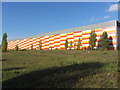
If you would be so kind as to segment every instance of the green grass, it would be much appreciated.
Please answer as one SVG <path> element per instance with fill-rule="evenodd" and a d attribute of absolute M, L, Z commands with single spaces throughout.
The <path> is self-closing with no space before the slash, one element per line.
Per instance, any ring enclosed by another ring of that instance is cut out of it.
<path fill-rule="evenodd" d="M 82 51 L 76 50 L 67 50 L 69 51 L 63 50 L 51 50 L 53 51 L 44 50 L 40 51 L 36 50 L 37 51 L 34 50 L 30 51 L 12 51 L 4 52 L 2 55 L 2 76 L 3 88 L 17 87 L 22 88 L 30 87 L 33 88 L 82 88 L 118 88 L 118 52 L 116 51 L 99 51 L 95 50 L 90 52 L 89 54 L 87 50 Z"/>

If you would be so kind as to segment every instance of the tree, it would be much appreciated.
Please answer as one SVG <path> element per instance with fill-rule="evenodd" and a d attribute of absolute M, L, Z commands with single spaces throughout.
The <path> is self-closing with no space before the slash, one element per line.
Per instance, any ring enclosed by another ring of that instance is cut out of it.
<path fill-rule="evenodd" d="M 4 33 L 2 39 L 2 50 L 3 52 L 7 51 L 7 35 L 8 34 Z"/>
<path fill-rule="evenodd" d="M 78 39 L 77 50 L 80 50 L 80 47 L 81 43 L 80 38 Z"/>
<path fill-rule="evenodd" d="M 31 50 L 33 50 L 33 43 L 31 46 Z"/>
<path fill-rule="evenodd" d="M 41 51 L 42 45 L 42 43 L 40 39 L 39 44 L 39 48 Z"/>
<path fill-rule="evenodd" d="M 49 48 L 52 50 L 52 47 Z"/>
<path fill-rule="evenodd" d="M 65 44 L 65 48 L 67 51 L 68 45 L 68 40 L 66 38 Z"/>
<path fill-rule="evenodd" d="M 101 42 L 102 50 L 104 50 L 108 48 L 109 40 L 108 39 L 108 35 L 106 31 L 104 31 L 101 38 Z"/>
<path fill-rule="evenodd" d="M 18 45 L 15 46 L 15 51 L 18 51 L 19 49 Z"/>
<path fill-rule="evenodd" d="M 74 46 L 74 50 L 75 50 L 77 45 L 75 41 Z"/>
<path fill-rule="evenodd" d="M 72 48 L 72 40 L 70 43 L 70 51 Z"/>
<path fill-rule="evenodd" d="M 96 36 L 97 36 L 94 30 L 92 30 L 90 36 L 89 40 L 90 48 L 93 50 L 96 45 L 96 40 L 97 42 Z"/>
<path fill-rule="evenodd" d="M 57 46 L 55 49 L 56 50 L 58 50 Z"/>
<path fill-rule="evenodd" d="M 114 50 L 113 41 L 113 39 L 111 35 L 108 39 L 109 43 L 108 44 L 108 49 L 110 50 Z M 110 46 L 109 47 L 109 45 L 110 45 Z M 118 44 L 118 46 L 119 46 L 119 45 Z"/>

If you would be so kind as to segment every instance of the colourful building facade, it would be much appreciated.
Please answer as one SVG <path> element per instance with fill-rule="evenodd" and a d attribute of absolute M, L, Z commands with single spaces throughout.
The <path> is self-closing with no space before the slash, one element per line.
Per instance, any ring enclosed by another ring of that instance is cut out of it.
<path fill-rule="evenodd" d="M 39 35 L 35 36 L 28 37 L 14 40 L 9 41 L 8 44 L 8 49 L 14 49 L 17 44 L 19 47 L 19 49 L 31 49 L 31 46 L 33 46 L 33 49 L 39 49 L 39 42 L 41 39 L 42 45 L 42 49 L 46 50 L 50 50 L 51 48 L 54 49 L 65 49 L 65 42 L 67 38 L 68 42 L 68 49 L 70 49 L 70 44 L 72 41 L 72 49 L 76 48 L 74 47 L 75 43 L 77 44 L 79 37 L 81 41 L 80 49 L 88 49 L 89 47 L 89 39 L 91 31 L 94 30 L 97 36 L 96 39 L 97 39 L 96 44 L 97 45 L 93 48 L 97 48 L 95 49 L 102 47 L 99 44 L 101 43 L 100 39 L 102 35 L 102 34 L 105 30 L 107 32 L 109 41 L 111 41 L 111 43 L 109 43 L 109 48 L 112 49 L 117 50 L 118 44 L 118 36 L 119 28 L 117 23 L 119 23 L 115 20 L 113 21 L 111 21 L 97 24 L 84 26 L 70 29 L 67 29 L 55 32 L 44 34 Z"/>

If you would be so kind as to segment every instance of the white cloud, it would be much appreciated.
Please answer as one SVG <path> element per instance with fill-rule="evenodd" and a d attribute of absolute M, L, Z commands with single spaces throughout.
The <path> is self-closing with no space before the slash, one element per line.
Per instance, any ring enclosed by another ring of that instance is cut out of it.
<path fill-rule="evenodd" d="M 97 17 L 92 17 L 90 20 L 90 22 L 94 22 L 106 19 L 110 18 L 110 16 L 108 14 L 107 16 L 101 17 L 95 18 Z"/>
<path fill-rule="evenodd" d="M 93 17 L 89 20 L 92 22 L 94 21 L 95 17 Z"/>
<path fill-rule="evenodd" d="M 92 17 L 90 20 L 92 22 L 99 21 L 101 18 Z"/>
<path fill-rule="evenodd" d="M 106 19 L 111 17 L 110 16 L 105 16 L 102 18 Z"/>
<path fill-rule="evenodd" d="M 114 4 L 110 5 L 110 6 L 107 11 L 107 12 L 111 12 L 120 10 L 120 4 Z"/>

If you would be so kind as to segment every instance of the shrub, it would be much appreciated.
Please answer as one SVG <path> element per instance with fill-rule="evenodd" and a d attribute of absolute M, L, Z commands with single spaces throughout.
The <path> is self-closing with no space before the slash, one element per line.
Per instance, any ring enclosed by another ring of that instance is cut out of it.
<path fill-rule="evenodd" d="M 18 45 L 15 46 L 15 51 L 18 51 L 19 49 Z"/>
<path fill-rule="evenodd" d="M 31 45 L 31 50 L 33 50 L 33 45 Z"/>
<path fill-rule="evenodd" d="M 80 38 L 78 39 L 77 50 L 80 50 L 81 41 Z"/>
<path fill-rule="evenodd" d="M 42 45 L 42 43 L 40 39 L 39 44 L 39 48 L 41 51 Z"/>
<path fill-rule="evenodd" d="M 67 51 L 68 45 L 68 40 L 66 38 L 65 44 L 65 48 Z"/>
<path fill-rule="evenodd" d="M 73 49 L 72 48 L 72 40 L 70 43 L 70 49 L 69 50 Z"/>
<path fill-rule="evenodd" d="M 55 50 L 58 50 L 58 48 L 55 48 Z"/>
<path fill-rule="evenodd" d="M 52 50 L 52 46 L 50 49 Z"/>
<path fill-rule="evenodd" d="M 77 45 L 75 41 L 74 46 L 74 50 L 76 50 L 76 47 Z"/>

